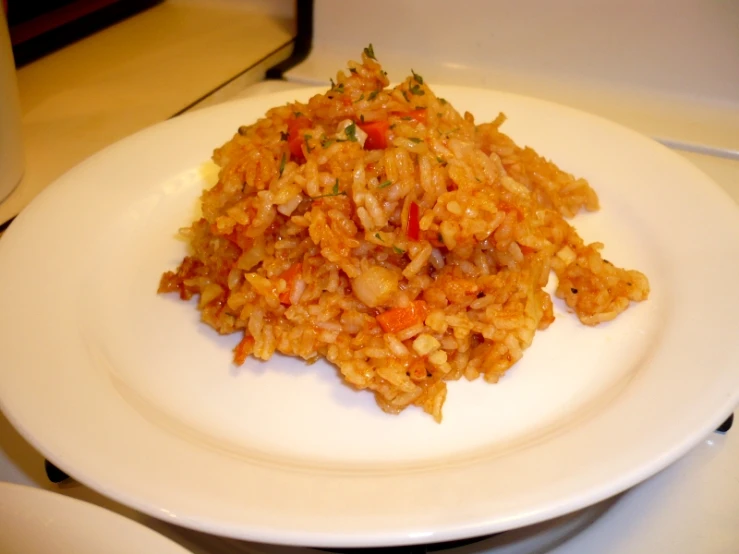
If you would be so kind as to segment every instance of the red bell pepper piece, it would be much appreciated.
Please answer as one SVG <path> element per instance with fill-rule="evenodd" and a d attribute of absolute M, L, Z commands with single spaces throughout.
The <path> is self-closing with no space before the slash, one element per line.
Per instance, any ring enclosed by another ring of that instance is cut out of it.
<path fill-rule="evenodd" d="M 408 238 L 415 241 L 419 240 L 420 229 L 419 224 L 419 207 L 415 202 L 411 202 L 409 208 L 407 222 L 407 228 L 406 230 Z"/>
<path fill-rule="evenodd" d="M 367 150 L 387 149 L 388 141 L 389 122 L 386 120 L 379 120 L 381 121 L 376 121 L 358 124 L 359 128 L 367 134 L 367 138 L 364 147 Z"/>

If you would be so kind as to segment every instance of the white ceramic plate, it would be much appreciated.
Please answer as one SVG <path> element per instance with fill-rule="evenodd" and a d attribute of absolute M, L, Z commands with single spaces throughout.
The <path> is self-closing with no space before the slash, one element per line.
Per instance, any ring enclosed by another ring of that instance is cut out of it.
<path fill-rule="evenodd" d="M 441 426 L 413 408 L 396 417 L 380 412 L 371 395 L 343 387 L 331 366 L 277 357 L 236 370 L 230 360 L 237 337 L 220 337 L 201 323 L 194 305 L 155 293 L 161 272 L 177 265 L 186 249 L 174 232 L 191 221 L 199 192 L 215 178 L 208 156 L 241 125 L 253 121 L 270 107 L 317 91 L 293 91 L 221 105 L 154 126 L 102 151 L 62 177 L 21 214 L 0 241 L 1 368 L 0 398 L 4 412 L 25 437 L 55 463 L 92 488 L 156 517 L 213 533 L 266 542 L 306 545 L 374 546 L 441 541 L 495 532 L 544 520 L 599 501 L 650 476 L 678 458 L 722 421 L 739 399 L 739 295 L 739 214 L 727 195 L 692 165 L 653 141 L 603 119 L 544 101 L 484 90 L 438 87 L 437 92 L 484 122 L 503 110 L 509 117 L 504 130 L 574 173 L 588 178 L 600 194 L 603 210 L 574 220 L 585 240 L 606 242 L 605 256 L 618 265 L 642 269 L 651 280 L 652 296 L 610 324 L 588 329 L 556 302 L 556 323 L 536 336 L 533 346 L 499 384 L 452 382 Z"/>
<path fill-rule="evenodd" d="M 144 553 L 171 554 L 188 554 L 187 550 L 150 529 L 127 518 L 91 504 L 48 491 L 7 483 L 0 483 L 0 553 L 47 554 L 71 553 L 80 554 L 135 554 Z"/>

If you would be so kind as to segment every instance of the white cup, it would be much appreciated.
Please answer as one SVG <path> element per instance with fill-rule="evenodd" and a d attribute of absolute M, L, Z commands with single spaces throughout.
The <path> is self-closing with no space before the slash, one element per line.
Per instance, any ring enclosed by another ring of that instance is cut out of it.
<path fill-rule="evenodd" d="M 11 43 L 4 11 L 0 5 L 0 201 L 4 200 L 16 187 L 20 183 L 24 170 L 24 159 L 21 135 L 21 111 L 16 76 L 16 70 L 13 57 Z"/>

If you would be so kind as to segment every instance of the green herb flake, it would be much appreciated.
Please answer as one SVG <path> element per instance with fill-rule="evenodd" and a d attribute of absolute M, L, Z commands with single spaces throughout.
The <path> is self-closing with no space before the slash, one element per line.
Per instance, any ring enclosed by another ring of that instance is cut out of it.
<path fill-rule="evenodd" d="M 407 102 L 410 102 L 409 96 L 405 90 L 404 91 L 403 89 L 402 94 L 404 98 Z"/>
<path fill-rule="evenodd" d="M 356 68 L 353 68 L 353 67 L 349 69 L 350 73 L 354 74 L 358 73 L 357 72 Z"/>
<path fill-rule="evenodd" d="M 313 200 L 330 197 L 335 197 L 343 195 L 347 195 L 347 191 L 339 191 L 339 182 L 338 178 L 337 178 L 332 188 L 332 192 L 314 197 L 309 198 Z"/>
<path fill-rule="evenodd" d="M 443 244 L 444 242 L 442 234 L 439 232 L 437 236 L 438 241 Z"/>
<path fill-rule="evenodd" d="M 380 90 L 375 90 L 370 93 L 367 99 L 369 100 L 367 101 L 371 101 L 375 99 Z"/>
<path fill-rule="evenodd" d="M 411 116 L 403 116 L 405 117 L 401 117 L 401 120 L 405 121 L 409 121 L 413 119 Z"/>
<path fill-rule="evenodd" d="M 309 153 L 313 150 L 312 149 L 308 142 L 312 137 L 311 135 L 307 134 L 304 135 L 304 140 L 308 154 Z"/>
<path fill-rule="evenodd" d="M 354 103 L 357 103 L 361 101 L 365 98 L 363 92 L 356 102 Z"/>
<path fill-rule="evenodd" d="M 378 189 L 383 189 L 389 187 L 392 183 L 389 179 L 378 186 Z"/>
<path fill-rule="evenodd" d="M 340 93 L 344 93 L 344 84 L 342 83 L 338 85 L 337 85 L 335 89 L 336 91 Z"/>
<path fill-rule="evenodd" d="M 370 43 L 368 47 L 364 48 L 364 52 L 367 57 L 371 59 L 376 60 L 375 54 L 374 52 L 373 45 Z"/>
<path fill-rule="evenodd" d="M 324 138 L 321 143 L 321 146 L 325 149 L 329 147 L 335 141 L 332 139 Z"/>
<path fill-rule="evenodd" d="M 393 250 L 396 254 L 401 255 L 405 254 L 405 251 L 394 245 L 392 246 Z"/>
<path fill-rule="evenodd" d="M 283 173 L 285 168 L 286 162 L 286 153 L 283 152 L 279 168 L 279 174 L 281 177 Z"/>
<path fill-rule="evenodd" d="M 333 78 L 330 78 L 331 89 L 332 91 L 335 87 L 336 86 L 334 81 Z"/>
<path fill-rule="evenodd" d="M 425 93 L 418 84 L 414 84 L 410 89 L 411 94 L 421 96 L 425 94 Z"/>
<path fill-rule="evenodd" d="M 446 99 L 440 97 L 439 99 L 438 97 L 438 99 L 442 105 L 446 105 L 448 103 Z"/>
<path fill-rule="evenodd" d="M 442 163 L 444 163 L 444 159 L 438 156 L 436 158 L 437 162 Z"/>
<path fill-rule="evenodd" d="M 413 78 L 417 83 L 422 85 L 424 82 L 423 77 L 417 74 L 411 68 L 411 71 Z"/>
<path fill-rule="evenodd" d="M 360 122 L 363 123 L 364 123 L 365 119 L 363 114 L 360 114 Z"/>
<path fill-rule="evenodd" d="M 415 137 L 410 137 L 409 140 L 417 144 L 422 142 L 422 139 Z"/>
<path fill-rule="evenodd" d="M 353 142 L 357 142 L 356 131 L 356 125 L 353 121 L 351 124 L 346 127 L 344 131 L 349 140 Z"/>
<path fill-rule="evenodd" d="M 383 242 L 385 241 L 383 240 L 379 233 L 375 233 L 374 237 L 380 241 Z"/>

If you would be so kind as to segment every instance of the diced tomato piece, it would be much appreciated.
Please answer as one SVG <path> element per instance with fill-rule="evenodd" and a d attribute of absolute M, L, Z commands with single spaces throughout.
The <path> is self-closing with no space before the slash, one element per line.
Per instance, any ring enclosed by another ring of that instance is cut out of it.
<path fill-rule="evenodd" d="M 397 333 L 405 329 L 424 321 L 428 314 L 429 309 L 427 303 L 422 300 L 418 300 L 411 303 L 408 307 L 391 309 L 384 312 L 376 317 L 377 322 L 386 333 Z"/>
<path fill-rule="evenodd" d="M 285 290 L 279 296 L 280 303 L 284 305 L 290 305 L 291 301 L 290 299 L 296 283 L 302 272 L 302 265 L 300 262 L 296 262 L 280 275 L 280 278 L 285 280 L 287 285 Z"/>
<path fill-rule="evenodd" d="M 385 120 L 380 121 L 376 121 L 358 124 L 361 130 L 367 134 L 367 138 L 364 147 L 367 150 L 387 149 L 388 141 L 389 122 Z"/>
<path fill-rule="evenodd" d="M 408 238 L 415 241 L 419 240 L 420 229 L 419 224 L 419 207 L 415 202 L 411 202 L 409 207 L 407 225 L 407 230 L 406 230 Z"/>
<path fill-rule="evenodd" d="M 313 125 L 312 121 L 308 118 L 302 115 L 288 121 L 288 144 L 292 158 L 299 163 L 306 160 L 302 147 L 304 143 L 304 135 L 301 131 L 302 129 L 311 128 Z"/>

